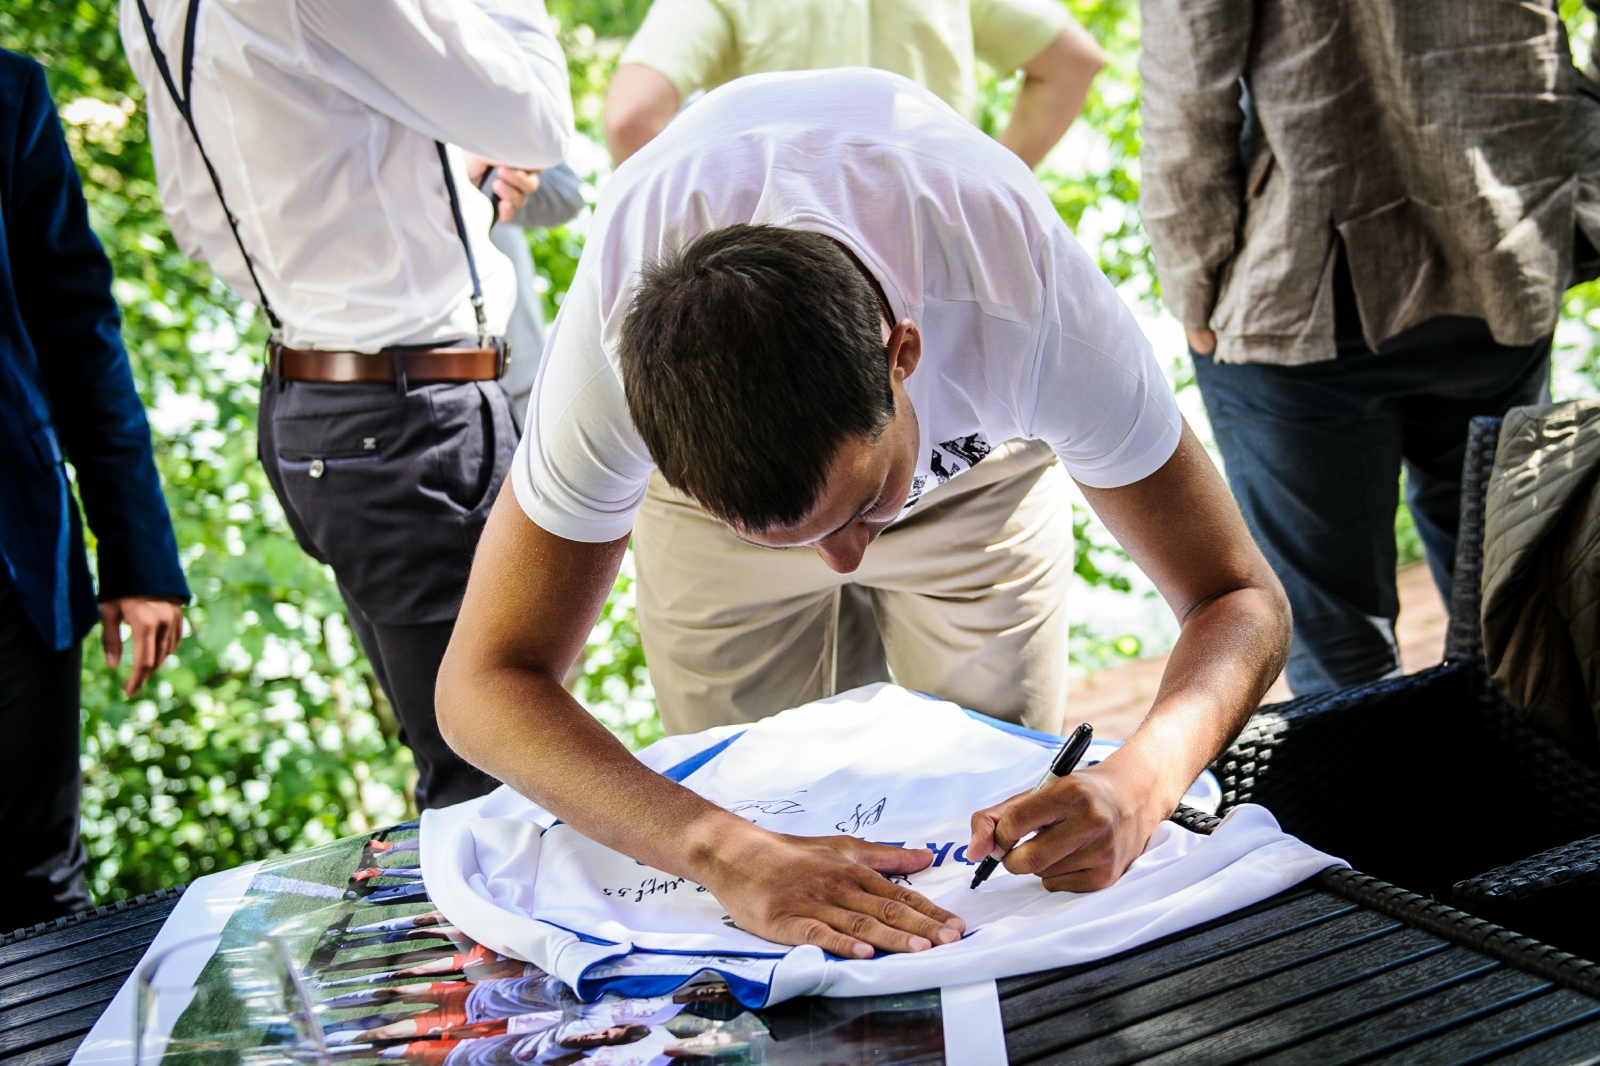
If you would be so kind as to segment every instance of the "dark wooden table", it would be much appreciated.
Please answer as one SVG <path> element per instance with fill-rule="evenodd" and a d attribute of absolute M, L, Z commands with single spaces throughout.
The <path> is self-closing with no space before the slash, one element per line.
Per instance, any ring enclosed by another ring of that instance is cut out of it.
<path fill-rule="evenodd" d="M 999 982 L 1002 1011 L 1012 1063 L 1112 1064 L 1127 1063 L 1403 1063 L 1409 1065 L 1488 1062 L 1550 1066 L 1596 1062 L 1600 1052 L 1600 967 L 1359 874 L 1341 871 L 1318 876 L 1295 889 L 1213 922 L 1102 962 Z M 0 1059 L 35 1066 L 64 1064 L 134 966 L 182 891 L 173 889 L 47 929 L 10 935 L 0 947 Z"/>

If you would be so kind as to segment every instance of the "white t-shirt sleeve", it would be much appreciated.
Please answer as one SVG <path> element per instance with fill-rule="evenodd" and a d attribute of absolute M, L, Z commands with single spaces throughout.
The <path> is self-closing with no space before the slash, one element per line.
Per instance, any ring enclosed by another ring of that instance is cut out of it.
<path fill-rule="evenodd" d="M 1172 391 L 1137 321 L 1093 261 L 1063 227 L 1049 235 L 1039 255 L 1045 282 L 1045 300 L 1034 372 L 1016 400 L 1028 436 L 1049 442 L 1076 481 L 1096 489 L 1129 485 L 1154 473 L 1174 454 L 1181 435 L 1182 420 Z"/>
<path fill-rule="evenodd" d="M 603 349 L 598 281 L 585 259 L 554 324 L 531 399 L 525 429 L 513 460 L 513 488 L 524 513 L 543 529 L 565 539 L 589 543 L 609 542 L 628 534 L 654 465 L 630 418 L 620 376 Z"/>

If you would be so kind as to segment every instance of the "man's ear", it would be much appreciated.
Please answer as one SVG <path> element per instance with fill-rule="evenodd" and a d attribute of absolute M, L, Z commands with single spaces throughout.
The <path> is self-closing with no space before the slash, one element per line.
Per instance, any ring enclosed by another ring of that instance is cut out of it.
<path fill-rule="evenodd" d="M 921 352 L 921 341 L 919 328 L 907 317 L 895 324 L 886 343 L 886 356 L 892 381 L 899 370 L 902 381 L 914 372 L 920 360 Z"/>

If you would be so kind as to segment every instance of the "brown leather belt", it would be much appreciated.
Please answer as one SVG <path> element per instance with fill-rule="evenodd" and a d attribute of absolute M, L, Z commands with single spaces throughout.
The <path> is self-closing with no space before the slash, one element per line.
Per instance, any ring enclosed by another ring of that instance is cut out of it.
<path fill-rule="evenodd" d="M 283 380 L 325 383 L 395 383 L 397 366 L 401 367 L 408 383 L 489 381 L 498 379 L 504 374 L 508 360 L 507 348 L 503 344 L 498 347 L 416 347 L 388 348 L 369 353 L 351 351 L 294 349 L 275 343 L 268 344 L 269 370 Z"/>

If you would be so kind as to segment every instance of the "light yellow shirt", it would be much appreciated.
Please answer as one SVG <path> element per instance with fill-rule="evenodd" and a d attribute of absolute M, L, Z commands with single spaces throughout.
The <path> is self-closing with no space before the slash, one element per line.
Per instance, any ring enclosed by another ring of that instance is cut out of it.
<path fill-rule="evenodd" d="M 1069 16 L 1057 0 L 655 0 L 641 27 L 623 53 L 620 62 L 645 64 L 668 77 L 683 100 L 699 89 L 711 89 L 737 77 L 755 73 L 853 66 L 872 67 L 898 73 L 924 86 L 971 120 L 976 98 L 975 56 L 1004 74 L 1036 58 L 1068 22 Z"/>

